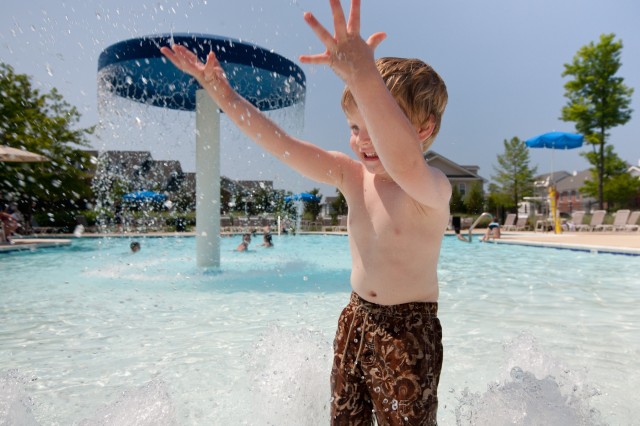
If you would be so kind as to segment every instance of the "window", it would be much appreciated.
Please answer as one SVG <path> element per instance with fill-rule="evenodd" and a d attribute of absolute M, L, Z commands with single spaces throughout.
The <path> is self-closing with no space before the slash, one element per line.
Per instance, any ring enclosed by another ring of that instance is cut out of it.
<path fill-rule="evenodd" d="M 459 183 L 458 185 L 458 189 L 461 196 L 464 196 L 466 193 L 466 183 Z"/>

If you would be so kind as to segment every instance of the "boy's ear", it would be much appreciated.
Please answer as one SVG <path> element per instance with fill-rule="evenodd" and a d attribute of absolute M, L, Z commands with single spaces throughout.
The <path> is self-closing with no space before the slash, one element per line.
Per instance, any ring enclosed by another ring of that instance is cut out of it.
<path fill-rule="evenodd" d="M 430 116 L 427 122 L 418 129 L 418 134 L 420 141 L 424 141 L 430 137 L 435 127 L 435 121 L 433 117 L 434 116 Z"/>

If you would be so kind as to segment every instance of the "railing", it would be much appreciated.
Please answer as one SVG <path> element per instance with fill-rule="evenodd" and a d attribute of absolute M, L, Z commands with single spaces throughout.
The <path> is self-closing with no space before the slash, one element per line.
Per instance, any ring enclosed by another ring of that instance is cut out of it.
<path fill-rule="evenodd" d="M 483 212 L 473 223 L 470 227 L 468 231 L 468 241 L 472 243 L 472 232 L 473 230 L 481 220 L 485 217 L 492 217 L 491 213 Z"/>

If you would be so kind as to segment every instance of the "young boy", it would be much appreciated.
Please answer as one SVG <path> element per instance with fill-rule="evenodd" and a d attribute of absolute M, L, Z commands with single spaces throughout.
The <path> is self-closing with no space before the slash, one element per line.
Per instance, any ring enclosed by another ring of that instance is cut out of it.
<path fill-rule="evenodd" d="M 209 54 L 206 64 L 202 64 L 193 53 L 181 46 L 163 47 L 161 52 L 179 68 L 195 77 L 235 124 L 258 144 L 307 177 L 338 187 L 348 202 L 348 232 L 352 259 L 351 286 L 353 291 L 350 301 L 341 314 L 334 344 L 334 360 L 331 378 L 332 391 L 331 418 L 333 424 L 371 424 L 373 412 L 380 424 L 436 424 L 437 388 L 442 362 L 441 328 L 437 315 L 438 286 L 437 265 L 442 238 L 448 222 L 451 188 L 445 175 L 427 165 L 423 155 L 436 137 L 447 100 L 446 86 L 434 70 L 422 61 L 390 58 L 374 61 L 374 50 L 385 37 L 385 33 L 375 33 L 365 42 L 360 35 L 360 0 L 352 0 L 348 23 L 339 0 L 330 0 L 336 35 L 326 30 L 310 12 L 303 17 L 327 49 L 323 54 L 300 56 L 303 63 L 329 65 L 346 84 L 342 104 L 351 130 L 350 145 L 357 159 L 340 152 L 328 151 L 288 135 L 236 93 L 229 85 L 213 53 Z"/>

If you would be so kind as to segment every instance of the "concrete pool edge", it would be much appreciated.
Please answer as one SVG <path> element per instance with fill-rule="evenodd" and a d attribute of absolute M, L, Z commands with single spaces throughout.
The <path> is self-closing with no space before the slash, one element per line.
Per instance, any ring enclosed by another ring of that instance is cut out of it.
<path fill-rule="evenodd" d="M 66 246 L 71 245 L 71 239 L 53 238 L 17 238 L 12 240 L 12 243 L 4 244 L 0 244 L 0 253 L 20 251 L 32 251 L 39 248 L 46 248 Z"/>

